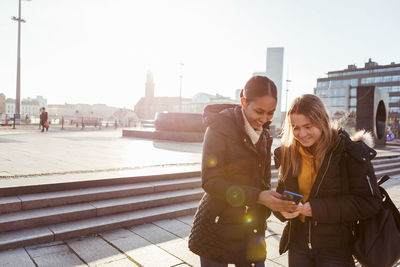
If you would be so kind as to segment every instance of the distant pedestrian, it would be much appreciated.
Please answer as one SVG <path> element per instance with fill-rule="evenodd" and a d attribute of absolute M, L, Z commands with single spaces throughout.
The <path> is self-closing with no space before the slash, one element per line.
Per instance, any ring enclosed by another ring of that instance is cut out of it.
<path fill-rule="evenodd" d="M 41 132 L 45 132 L 44 131 L 45 128 L 47 132 L 49 127 L 48 118 L 48 114 L 45 110 L 45 107 L 43 107 L 39 110 L 41 111 L 40 118 Z"/>

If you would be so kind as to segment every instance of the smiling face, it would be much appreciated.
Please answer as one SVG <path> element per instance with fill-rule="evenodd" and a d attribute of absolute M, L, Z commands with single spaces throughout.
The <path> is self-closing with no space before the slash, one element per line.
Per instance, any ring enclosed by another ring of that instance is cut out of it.
<path fill-rule="evenodd" d="M 293 131 L 294 138 L 304 147 L 310 147 L 317 143 L 318 143 L 322 134 L 322 130 L 317 127 L 305 116 L 301 114 L 291 114 L 290 116 L 290 120 Z"/>
<path fill-rule="evenodd" d="M 266 95 L 266 96 L 257 97 L 251 101 L 247 101 L 245 98 L 241 98 L 241 102 L 245 115 L 251 126 L 255 129 L 261 129 L 264 124 L 268 121 L 272 120 L 276 108 L 277 102 L 274 97 Z"/>

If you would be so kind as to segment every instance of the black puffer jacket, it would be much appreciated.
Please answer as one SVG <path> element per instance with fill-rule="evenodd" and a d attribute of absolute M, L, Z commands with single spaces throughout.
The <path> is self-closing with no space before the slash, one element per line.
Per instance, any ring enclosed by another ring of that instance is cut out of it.
<path fill-rule="evenodd" d="M 339 130 L 335 144 L 325 158 L 319 169 L 316 179 L 312 187 L 309 200 L 312 210 L 313 217 L 307 217 L 305 222 L 308 227 L 308 244 L 309 248 L 341 248 L 346 250 L 350 250 L 352 235 L 352 223 L 357 220 L 365 219 L 374 215 L 379 211 L 380 207 L 381 199 L 373 169 L 370 160 L 374 158 L 376 154 L 374 150 L 361 141 L 352 141 L 349 136 L 345 131 Z M 298 192 L 298 184 L 297 177 L 289 176 L 284 181 L 280 179 L 276 191 L 280 193 L 286 190 L 294 192 Z M 289 221 L 284 230 L 281 238 L 280 247 L 280 253 L 284 253 L 288 248 L 290 241 L 290 236 L 293 236 L 292 224 L 297 218 Z M 280 166 L 281 148 L 277 148 L 274 153 L 276 167 Z M 279 213 L 274 214 L 283 221 L 286 219 Z M 373 192 L 376 197 L 371 197 Z"/>
<path fill-rule="evenodd" d="M 262 136 L 257 144 L 253 145 L 249 137 L 244 130 L 244 121 L 240 105 L 212 105 L 205 109 L 204 118 L 208 126 L 203 144 L 202 167 L 202 186 L 206 193 L 201 200 L 195 216 L 189 240 L 189 247 L 194 253 L 211 260 L 224 263 L 247 263 L 265 261 L 266 249 L 264 238 L 267 218 L 271 211 L 262 205 L 256 203 L 258 196 L 262 190 L 270 189 L 270 171 L 272 139 L 267 129 L 268 125 L 264 125 Z"/>

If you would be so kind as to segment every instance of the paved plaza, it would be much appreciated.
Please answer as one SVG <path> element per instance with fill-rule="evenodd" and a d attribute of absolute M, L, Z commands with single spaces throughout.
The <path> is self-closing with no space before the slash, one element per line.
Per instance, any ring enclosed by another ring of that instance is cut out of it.
<path fill-rule="evenodd" d="M 142 140 L 122 137 L 122 130 L 72 131 L 63 131 L 57 130 L 42 133 L 36 130 L 0 130 L 0 176 L 20 176 L 54 174 L 59 174 L 84 171 L 102 171 L 128 169 L 166 165 L 181 165 L 198 164 L 201 159 L 201 144 L 195 143 L 177 144 L 173 142 Z"/>
<path fill-rule="evenodd" d="M 112 177 L 116 175 L 148 175 L 179 170 L 200 170 L 201 144 L 143 140 L 121 137 L 121 130 L 81 131 L 62 131 L 57 129 L 43 133 L 28 129 L 6 130 L 0 129 L 0 187 L 50 182 L 64 180 L 94 179 Z M 186 216 L 173 219 L 157 221 L 147 224 L 105 232 L 95 235 L 9 250 L 0 252 L 0 266 L 163 266 L 200 266 L 198 257 L 188 250 L 187 243 L 193 216 Z M 266 266 L 287 266 L 287 254 L 279 255 L 278 250 L 279 238 L 285 225 L 272 216 L 268 221 L 268 229 L 266 239 L 268 252 Z M 396 176 L 385 184 L 396 205 L 400 208 L 400 177 Z M 379 153 L 387 155 L 397 155 L 400 147 L 391 147 L 386 150 L 378 150 Z M 277 139 L 273 147 L 277 146 Z"/>

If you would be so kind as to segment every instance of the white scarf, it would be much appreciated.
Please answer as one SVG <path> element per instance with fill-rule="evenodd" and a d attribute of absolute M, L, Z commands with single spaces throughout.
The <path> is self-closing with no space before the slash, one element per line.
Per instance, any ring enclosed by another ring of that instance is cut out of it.
<path fill-rule="evenodd" d="M 254 145 L 258 142 L 259 139 L 262 132 L 262 129 L 257 129 L 257 130 L 252 127 L 248 121 L 248 120 L 244 112 L 243 108 L 242 107 L 242 112 L 244 120 L 244 128 L 246 133 L 247 133 L 251 140 Z"/>

